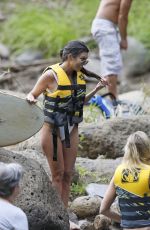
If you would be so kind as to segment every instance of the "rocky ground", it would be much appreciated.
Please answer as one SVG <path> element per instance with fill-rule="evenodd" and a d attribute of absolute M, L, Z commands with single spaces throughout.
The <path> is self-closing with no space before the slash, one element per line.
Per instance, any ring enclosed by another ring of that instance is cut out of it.
<path fill-rule="evenodd" d="M 129 49 L 123 53 L 124 67 L 122 72 L 118 79 L 118 90 L 120 99 L 126 99 L 137 104 L 142 107 L 146 114 L 142 115 L 124 117 L 121 112 L 118 117 L 113 117 L 109 120 L 104 119 L 99 109 L 95 108 L 90 110 L 88 106 L 84 108 L 84 121 L 80 127 L 80 141 L 78 155 L 76 162 L 73 180 L 74 188 L 70 197 L 70 217 L 74 222 L 79 223 L 81 230 L 95 230 L 118 229 L 120 227 L 103 216 L 99 215 L 99 210 L 102 198 L 115 169 L 122 159 L 123 153 L 123 147 L 129 134 L 137 130 L 144 130 L 150 137 L 150 124 L 149 120 L 150 108 L 150 56 L 149 52 L 140 42 L 133 38 L 128 38 L 129 44 Z M 57 195 L 49 182 L 51 176 L 48 164 L 39 144 L 39 133 L 28 140 L 16 145 L 7 147 L 0 149 L 0 160 L 8 162 L 16 161 L 24 165 L 25 171 L 25 176 L 22 184 L 23 188 L 23 192 L 16 202 L 16 204 L 24 209 L 28 216 L 30 226 L 30 230 L 49 230 L 49 225 L 51 230 L 68 230 L 69 226 L 68 215 Z M 59 57 L 51 58 L 48 60 L 43 59 L 42 52 L 30 50 L 22 52 L 19 56 L 14 59 L 11 56 L 9 48 L 4 44 L 0 44 L 0 90 L 9 90 L 23 98 L 30 91 L 45 68 L 50 65 L 60 61 Z M 99 74 L 100 74 L 100 62 L 98 54 L 98 48 L 90 51 L 89 63 L 87 68 Z M 0 22 L 6 20 L 15 7 L 14 3 L 8 1 L 6 13 L 0 12 Z M 45 0 L 44 3 L 49 7 L 55 8 L 57 4 L 61 4 L 65 7 L 69 0 L 50 2 Z M 97 81 L 93 79 L 87 78 L 87 91 L 89 91 L 96 85 Z M 76 189 L 83 185 L 85 188 L 84 192 Z M 83 41 L 89 42 L 92 38 L 82 38 Z M 117 204 L 113 203 L 113 208 L 118 211 Z M 5 4 L 1 1 L 0 8 L 3 9 Z M 107 92 L 103 89 L 102 93 Z"/>
<path fill-rule="evenodd" d="M 71 219 L 79 224 L 82 230 L 99 230 L 119 227 L 114 225 L 112 227 L 110 220 L 109 220 L 103 216 L 99 216 L 98 213 L 101 201 L 100 197 L 104 195 L 105 189 L 106 189 L 104 184 L 108 184 L 116 167 L 120 162 L 123 154 L 122 149 L 129 134 L 135 130 L 142 130 L 149 134 L 149 115 L 126 117 L 124 118 L 120 116 L 118 118 L 114 117 L 108 121 L 103 118 L 99 110 L 100 109 L 89 110 L 89 108 L 85 106 L 84 115 L 84 121 L 80 128 L 80 139 L 79 150 L 75 168 L 76 168 L 76 172 L 72 182 L 75 184 L 83 183 L 87 187 L 83 197 L 78 193 L 74 194 L 73 192 L 70 198 L 70 211 Z M 1 73 L 0 82 L 2 90 L 10 90 L 23 97 L 30 91 L 42 72 L 48 65 L 59 61 L 58 57 L 50 60 L 35 60 L 29 63 L 25 62 L 21 64 L 21 63 L 6 61 L 1 62 Z M 149 87 L 150 83 L 149 72 L 134 76 L 127 76 L 123 78 L 123 81 L 118 84 L 118 89 L 120 93 L 127 92 L 119 97 L 122 99 L 127 99 L 145 106 L 147 112 L 149 113 Z M 47 175 L 51 177 L 49 168 L 46 160 L 42 153 L 39 143 L 39 133 L 27 141 L 26 141 L 17 145 L 8 147 L 6 148 L 13 151 L 13 155 L 20 154 L 27 159 L 32 159 L 43 168 Z M 47 226 L 51 217 L 47 215 L 47 219 L 43 222 L 39 221 L 39 225 L 34 224 L 32 218 L 35 219 L 34 209 L 32 215 L 29 214 L 30 225 L 32 230 L 36 225 L 36 230 L 40 229 L 43 230 L 40 226 Z M 96 57 L 91 55 L 91 61 L 96 72 L 98 71 L 100 59 L 99 61 Z M 96 81 L 92 79 L 87 79 L 88 92 L 92 89 L 96 83 Z M 30 209 L 31 205 L 30 203 L 24 203 L 22 199 L 23 207 L 27 214 Z M 41 205 L 35 208 L 36 210 L 43 209 L 42 202 Z M 26 193 L 23 194 L 24 199 L 30 200 L 31 196 L 26 198 Z M 51 207 L 54 213 L 57 213 L 54 207 Z M 32 188 L 30 193 L 36 189 L 31 186 Z M 36 205 L 37 196 L 34 199 Z M 51 190 L 51 188 L 44 188 L 46 189 Z M 59 224 L 63 227 L 63 223 Z M 42 193 L 47 193 L 46 190 Z M 30 175 L 31 179 L 32 181 L 32 175 Z"/>

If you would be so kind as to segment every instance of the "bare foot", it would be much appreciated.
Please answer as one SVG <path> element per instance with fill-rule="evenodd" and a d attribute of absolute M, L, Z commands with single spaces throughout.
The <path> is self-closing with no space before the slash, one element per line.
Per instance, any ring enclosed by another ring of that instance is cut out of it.
<path fill-rule="evenodd" d="M 80 227 L 78 225 L 71 221 L 69 221 L 70 225 L 70 230 L 80 230 Z"/>

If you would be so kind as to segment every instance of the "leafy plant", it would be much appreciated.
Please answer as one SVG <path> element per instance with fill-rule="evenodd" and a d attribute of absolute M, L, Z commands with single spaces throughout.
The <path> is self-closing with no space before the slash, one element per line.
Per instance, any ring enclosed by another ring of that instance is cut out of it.
<path fill-rule="evenodd" d="M 71 188 L 71 193 L 73 197 L 79 196 L 81 195 L 85 195 L 85 189 L 87 185 L 89 182 L 90 181 L 92 182 L 96 180 L 96 173 L 92 172 L 92 173 L 85 168 L 78 165 L 76 168 L 79 174 L 79 179 L 77 183 L 72 183 Z M 87 179 L 88 177 L 88 181 Z"/>
<path fill-rule="evenodd" d="M 85 195 L 85 188 L 87 186 L 81 183 L 76 183 L 78 184 L 72 183 L 71 188 L 71 193 L 73 196 L 74 197 L 78 196 Z"/>
<path fill-rule="evenodd" d="M 149 26 L 150 22 L 150 13 L 149 15 L 150 7 L 150 1 L 148 0 L 141 0 L 143 1 L 136 0 L 138 1 L 133 1 L 131 8 L 131 10 L 129 14 L 129 25 L 128 30 L 130 35 L 134 36 L 140 40 L 149 48 L 150 48 L 150 40 L 149 42 L 150 34 Z"/>
<path fill-rule="evenodd" d="M 100 119 L 103 120 L 105 119 L 101 111 L 96 105 L 92 104 L 89 105 L 84 107 L 84 115 L 83 119 L 84 123 L 95 123 L 99 122 Z"/>
<path fill-rule="evenodd" d="M 90 32 L 92 21 L 95 16 L 99 4 L 99 0 L 88 1 L 86 0 L 57 0 L 53 2 L 52 1 L 36 0 L 38 1 L 31 0 L 24 4 L 24 1 L 14 0 L 15 5 L 14 9 L 6 9 L 7 7 L 8 0 L 2 1 L 1 2 L 3 7 L 1 8 L 7 10 L 6 15 L 8 15 L 8 19 L 0 25 L 0 42 L 3 42 L 11 48 L 12 53 L 16 54 L 20 53 L 24 50 L 31 49 L 29 48 L 42 50 L 45 55 L 45 57 L 49 57 L 58 54 L 59 50 L 70 40 L 75 39 L 79 39 L 84 36 L 89 36 L 91 32 Z M 150 47 L 150 43 L 149 39 L 150 35 L 149 25 L 150 23 L 150 0 L 138 0 L 137 1 L 133 1 L 129 15 L 129 25 L 128 30 L 129 34 L 137 38 L 143 42 L 148 47 Z"/>

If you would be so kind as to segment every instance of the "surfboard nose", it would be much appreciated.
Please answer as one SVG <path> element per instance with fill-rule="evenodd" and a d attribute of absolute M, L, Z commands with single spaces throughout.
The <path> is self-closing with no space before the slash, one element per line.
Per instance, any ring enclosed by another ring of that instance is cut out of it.
<path fill-rule="evenodd" d="M 29 138 L 39 131 L 43 125 L 44 121 L 44 114 L 41 108 L 34 104 L 30 105 L 26 100 L 6 93 L 0 92 L 0 143 L 0 147 L 2 147 L 15 144 L 23 141 Z"/>

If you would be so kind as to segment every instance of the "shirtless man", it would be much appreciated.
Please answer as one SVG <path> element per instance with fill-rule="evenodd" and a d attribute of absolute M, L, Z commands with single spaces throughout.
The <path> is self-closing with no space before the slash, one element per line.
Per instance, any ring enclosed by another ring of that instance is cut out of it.
<path fill-rule="evenodd" d="M 116 99 L 117 97 L 117 77 L 121 71 L 122 67 L 121 49 L 128 49 L 127 35 L 128 14 L 131 6 L 132 0 L 101 0 L 101 2 L 95 18 L 93 21 L 91 31 L 95 40 L 98 44 L 100 53 L 101 63 L 101 75 L 107 78 L 109 83 L 108 90 Z"/>

